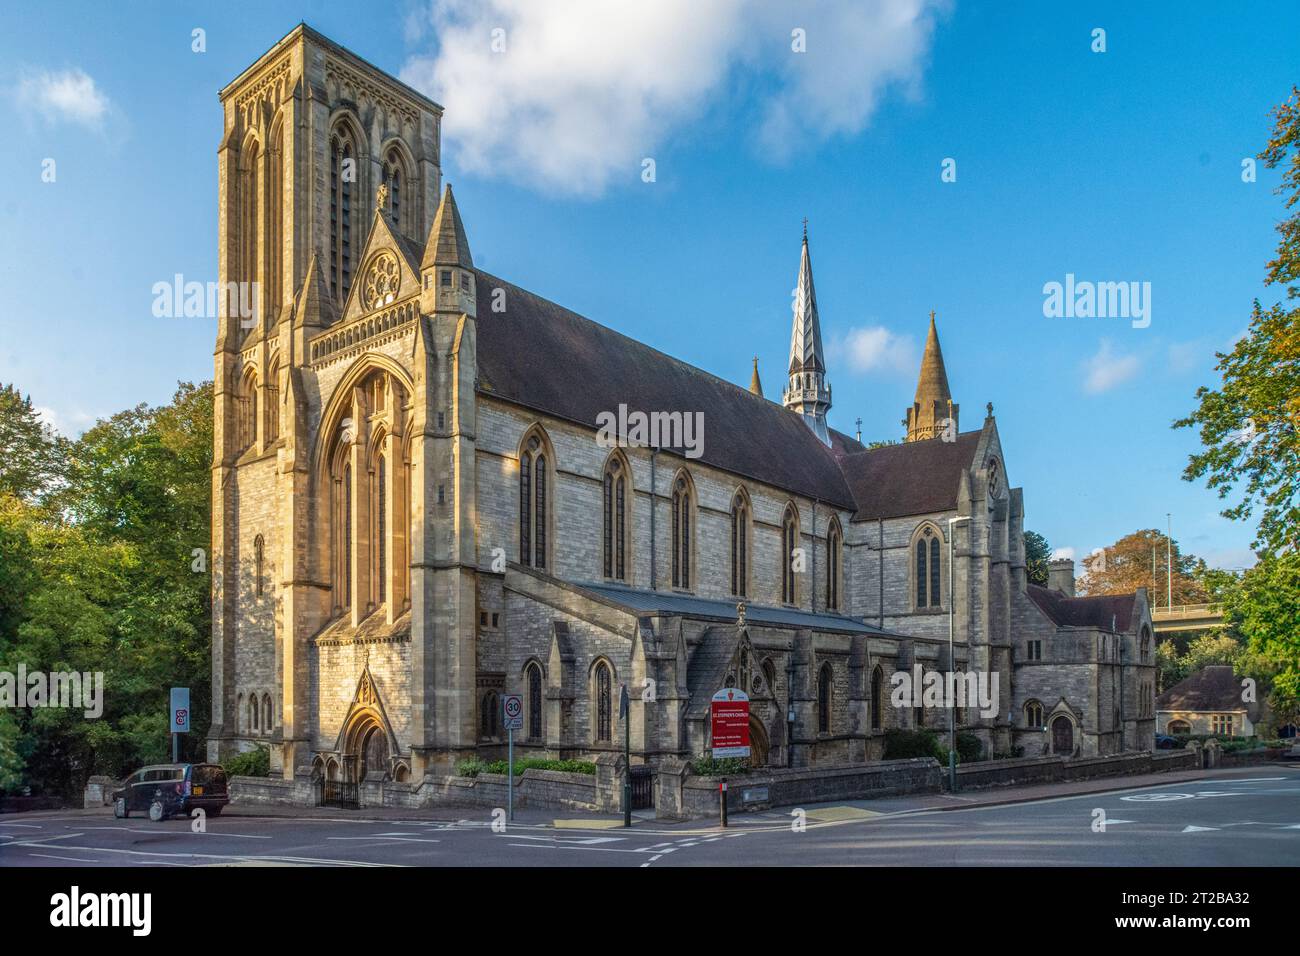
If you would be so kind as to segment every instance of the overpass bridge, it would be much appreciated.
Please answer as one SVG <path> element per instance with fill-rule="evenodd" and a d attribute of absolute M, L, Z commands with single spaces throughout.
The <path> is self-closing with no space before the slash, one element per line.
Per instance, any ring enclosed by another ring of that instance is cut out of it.
<path fill-rule="evenodd" d="M 1218 627 L 1224 623 L 1221 604 L 1195 604 L 1153 608 L 1152 613 L 1153 626 L 1156 634 L 1180 631 L 1206 630 Z"/>

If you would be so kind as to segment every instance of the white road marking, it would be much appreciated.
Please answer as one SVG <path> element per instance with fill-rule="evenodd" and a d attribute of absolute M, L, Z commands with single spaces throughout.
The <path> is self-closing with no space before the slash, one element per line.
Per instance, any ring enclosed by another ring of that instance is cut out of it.
<path fill-rule="evenodd" d="M 65 846 L 58 849 L 94 852 L 115 853 L 136 857 L 168 857 L 178 859 L 206 859 L 222 861 L 261 863 L 303 863 L 323 865 L 378 867 L 393 865 L 389 864 L 326 858 L 314 858 L 278 855 L 249 855 L 179 852 L 170 852 L 84 846 Z M 46 848 L 40 843 L 9 844 L 12 845 L 31 845 L 40 848 Z"/>
<path fill-rule="evenodd" d="M 1221 828 L 1215 827 L 1204 827 L 1192 825 L 1188 825 L 1180 832 L 1185 833 L 1195 832 L 1216 831 Z"/>
<path fill-rule="evenodd" d="M 99 862 L 93 859 L 70 857 L 42 854 L 28 854 L 28 856 L 76 862 L 84 862 L 88 863 Z"/>
<path fill-rule="evenodd" d="M 0 826 L 14 827 L 34 829 L 42 829 L 43 827 L 39 825 L 24 824 L 16 823 L 6 823 L 0 823 Z"/>

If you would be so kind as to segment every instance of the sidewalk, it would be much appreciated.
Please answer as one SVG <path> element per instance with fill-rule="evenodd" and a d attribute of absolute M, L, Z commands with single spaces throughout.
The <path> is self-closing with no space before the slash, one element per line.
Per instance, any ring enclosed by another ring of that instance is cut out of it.
<path fill-rule="evenodd" d="M 1300 775 L 1300 764 L 1278 762 L 1254 766 L 1099 778 L 1093 780 L 984 789 L 949 794 L 935 793 L 824 802 L 802 806 L 804 810 L 825 812 L 840 808 L 853 808 L 862 812 L 856 815 L 863 819 L 875 816 L 968 809 L 1175 784 L 1261 776 Z M 357 823 L 386 822 L 438 823 L 489 826 L 493 820 L 493 808 L 474 805 L 433 807 L 420 809 L 372 807 L 354 811 L 323 807 L 230 804 L 223 812 L 221 820 L 267 818 L 333 821 Z M 622 815 L 572 809 L 516 807 L 514 825 L 558 829 L 605 829 L 622 826 Z M 654 829 L 716 827 L 716 818 L 675 822 L 656 820 L 652 810 L 633 812 L 633 828 Z M 729 823 L 733 828 L 770 826 L 774 817 L 786 818 L 793 807 L 778 807 L 756 812 L 732 812 Z M 111 807 L 30 812 L 4 815 L 10 821 L 50 817 L 112 817 Z"/>

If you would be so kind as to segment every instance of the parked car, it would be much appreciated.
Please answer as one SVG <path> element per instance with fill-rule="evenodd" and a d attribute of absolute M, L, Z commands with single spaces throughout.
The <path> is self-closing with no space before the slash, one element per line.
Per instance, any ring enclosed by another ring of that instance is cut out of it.
<path fill-rule="evenodd" d="M 132 812 L 145 812 L 156 823 L 177 814 L 188 817 L 193 809 L 203 809 L 207 816 L 217 817 L 229 801 L 226 772 L 219 764 L 185 764 L 150 765 L 131 775 L 120 789 L 113 793 L 114 817 L 125 818 Z"/>
<path fill-rule="evenodd" d="M 1157 734 L 1155 737 L 1155 745 L 1156 749 L 1179 749 L 1179 743 L 1176 738 L 1166 735 Z"/>

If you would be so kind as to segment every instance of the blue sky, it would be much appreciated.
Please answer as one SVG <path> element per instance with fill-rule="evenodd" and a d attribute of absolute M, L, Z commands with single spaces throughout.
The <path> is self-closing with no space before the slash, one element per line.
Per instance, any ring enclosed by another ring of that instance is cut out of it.
<path fill-rule="evenodd" d="M 929 311 L 934 308 L 963 429 L 979 426 L 986 401 L 994 402 L 1012 483 L 1026 488 L 1026 525 L 1079 556 L 1171 513 L 1182 546 L 1224 567 L 1247 565 L 1252 528 L 1222 520 L 1216 495 L 1179 478 L 1196 436 L 1168 425 L 1191 409 L 1196 386 L 1215 383 L 1213 355 L 1246 329 L 1252 298 L 1279 299 L 1261 283 L 1282 209 L 1271 170 L 1244 184 L 1240 165 L 1266 142 L 1270 111 L 1300 78 L 1300 6 L 1190 4 L 1154 9 L 1132 4 L 1046 5 L 898 0 L 903 16 L 878 21 L 837 0 L 812 5 L 637 3 L 604 21 L 581 1 L 537 5 L 501 0 L 472 10 L 456 2 L 342 5 L 315 3 L 130 4 L 24 4 L 11 10 L 0 43 L 0 112 L 10 136 L 0 156 L 0 381 L 16 383 L 67 432 L 138 402 L 163 403 L 178 381 L 210 378 L 214 322 L 152 317 L 152 285 L 177 273 L 206 282 L 216 271 L 216 150 L 222 122 L 216 92 L 302 19 L 380 67 L 418 84 L 445 106 L 444 172 L 455 188 L 478 265 L 743 386 L 756 354 L 769 398 L 782 388 L 802 218 L 807 218 L 834 401 L 831 424 L 851 434 L 860 416 L 865 439 L 898 437 L 913 390 Z M 1151 326 L 1138 330 L 1126 319 L 1044 318 L 1043 283 L 1078 279 L 1151 283 Z M 483 53 L 476 38 L 495 22 L 507 28 L 509 60 Z M 807 53 L 790 51 L 791 29 L 805 29 Z M 206 30 L 206 53 L 191 52 L 192 29 Z M 1106 30 L 1106 52 L 1091 51 L 1093 28 Z M 943 159 L 956 160 L 957 181 L 941 181 Z M 655 182 L 642 181 L 643 158 L 655 159 Z M 47 158 L 55 159 L 56 181 L 41 182 Z"/>

